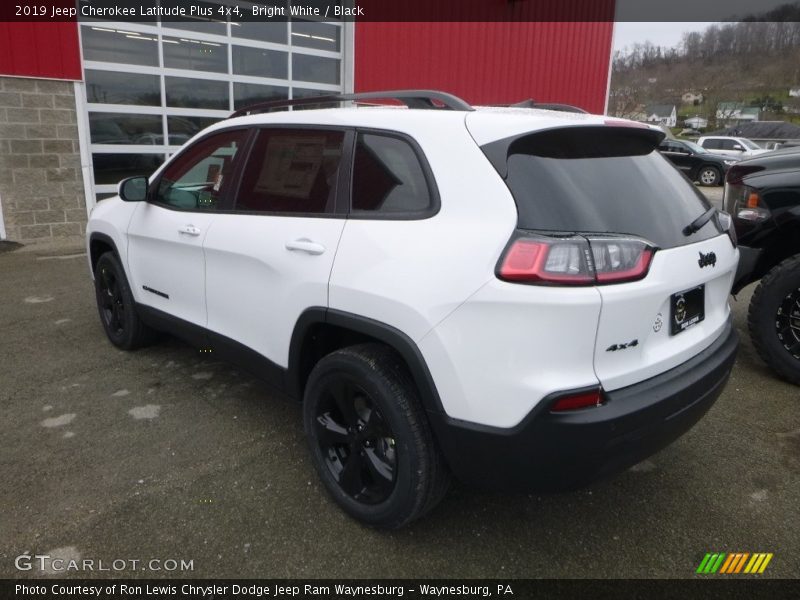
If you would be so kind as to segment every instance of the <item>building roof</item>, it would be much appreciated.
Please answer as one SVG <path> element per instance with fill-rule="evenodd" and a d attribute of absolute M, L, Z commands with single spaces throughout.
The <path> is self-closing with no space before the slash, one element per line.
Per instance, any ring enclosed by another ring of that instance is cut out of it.
<path fill-rule="evenodd" d="M 725 113 L 737 113 L 740 115 L 758 115 L 762 110 L 758 107 L 747 106 L 741 102 L 720 102 L 717 106 L 717 111 Z"/>
<path fill-rule="evenodd" d="M 646 107 L 645 111 L 648 116 L 654 114 L 659 117 L 670 117 L 672 113 L 675 108 L 675 104 L 653 104 Z"/>
<path fill-rule="evenodd" d="M 740 136 L 754 139 L 800 139 L 800 126 L 780 121 L 759 121 L 761 122 L 744 123 L 731 127 L 706 134 L 707 135 Z"/>

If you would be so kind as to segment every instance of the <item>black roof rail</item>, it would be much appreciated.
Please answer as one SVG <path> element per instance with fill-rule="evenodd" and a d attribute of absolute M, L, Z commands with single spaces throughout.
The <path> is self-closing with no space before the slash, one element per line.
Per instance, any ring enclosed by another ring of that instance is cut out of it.
<path fill-rule="evenodd" d="M 270 101 L 256 104 L 239 109 L 232 113 L 230 118 L 262 113 L 295 106 L 328 104 L 351 101 L 360 102 L 366 100 L 391 99 L 400 101 L 409 108 L 420 109 L 439 109 L 463 111 L 471 111 L 475 109 L 463 100 L 451 94 L 434 90 L 397 90 L 395 91 L 385 91 L 348 94 L 334 94 L 286 100 Z"/>
<path fill-rule="evenodd" d="M 572 105 L 557 103 L 538 103 L 531 99 L 527 99 L 519 102 L 503 106 L 518 108 L 530 108 L 566 112 L 588 114 L 586 110 Z"/>

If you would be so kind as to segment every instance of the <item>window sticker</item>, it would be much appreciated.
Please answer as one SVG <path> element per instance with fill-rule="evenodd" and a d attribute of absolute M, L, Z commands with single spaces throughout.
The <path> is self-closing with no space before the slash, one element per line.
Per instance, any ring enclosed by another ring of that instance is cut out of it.
<path fill-rule="evenodd" d="M 254 191 L 282 196 L 309 199 L 313 185 L 322 165 L 326 141 L 326 136 L 308 137 L 275 136 L 269 140 L 263 166 Z"/>

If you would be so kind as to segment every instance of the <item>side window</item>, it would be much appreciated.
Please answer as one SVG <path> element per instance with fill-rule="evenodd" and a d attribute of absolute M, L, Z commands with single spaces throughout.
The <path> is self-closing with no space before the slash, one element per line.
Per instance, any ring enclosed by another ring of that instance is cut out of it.
<path fill-rule="evenodd" d="M 298 129 L 263 129 L 259 133 L 247 163 L 234 210 L 246 212 L 333 214 L 335 210 L 335 198 L 345 132 L 338 131 Z"/>
<path fill-rule="evenodd" d="M 721 140 L 722 143 L 720 147 L 725 150 L 734 150 L 734 145 L 735 147 L 736 143 L 734 140 Z"/>
<path fill-rule="evenodd" d="M 714 149 L 722 149 L 721 141 L 716 139 L 707 139 L 709 140 L 704 140 L 703 145 L 704 148 L 713 150 Z"/>
<path fill-rule="evenodd" d="M 685 150 L 682 145 L 671 142 L 664 142 L 664 149 L 668 152 L 682 152 Z"/>
<path fill-rule="evenodd" d="M 199 141 L 184 152 L 164 170 L 159 179 L 153 200 L 161 204 L 176 208 L 194 210 L 212 210 L 218 207 L 218 203 L 231 177 L 236 155 L 249 133 L 245 130 L 234 130 L 216 134 Z"/>
<path fill-rule="evenodd" d="M 357 213 L 364 212 L 387 214 L 419 213 L 429 210 L 432 205 L 431 193 L 421 164 L 411 145 L 406 141 L 398 137 L 369 133 L 359 133 L 354 156 L 352 187 L 352 210 Z"/>

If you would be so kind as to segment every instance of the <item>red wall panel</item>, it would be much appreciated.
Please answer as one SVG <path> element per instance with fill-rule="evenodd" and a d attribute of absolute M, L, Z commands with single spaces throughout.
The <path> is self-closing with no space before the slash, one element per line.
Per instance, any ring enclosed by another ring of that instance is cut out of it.
<path fill-rule="evenodd" d="M 588 3 L 583 0 L 565 0 L 558 9 L 571 8 L 568 18 L 577 20 L 556 22 L 530 20 L 490 21 L 503 15 L 489 12 L 488 7 L 495 5 L 498 10 L 509 10 L 510 3 L 485 2 L 476 4 L 477 0 L 462 0 L 459 6 L 480 12 L 484 22 L 358 22 L 355 34 L 355 91 L 409 88 L 431 88 L 451 92 L 474 104 L 509 103 L 531 98 L 538 102 L 561 102 L 579 106 L 591 112 L 602 113 L 605 106 L 611 55 L 614 4 L 605 0 Z M 542 7 L 554 4 L 519 0 L 512 5 L 519 19 L 535 18 Z M 528 12 L 519 12 L 528 7 Z"/>
<path fill-rule="evenodd" d="M 22 22 L 0 22 L 0 74 L 20 76 L 75 80 L 82 80 L 82 75 L 77 24 L 73 22 L 50 22 L 44 23 Z"/>

